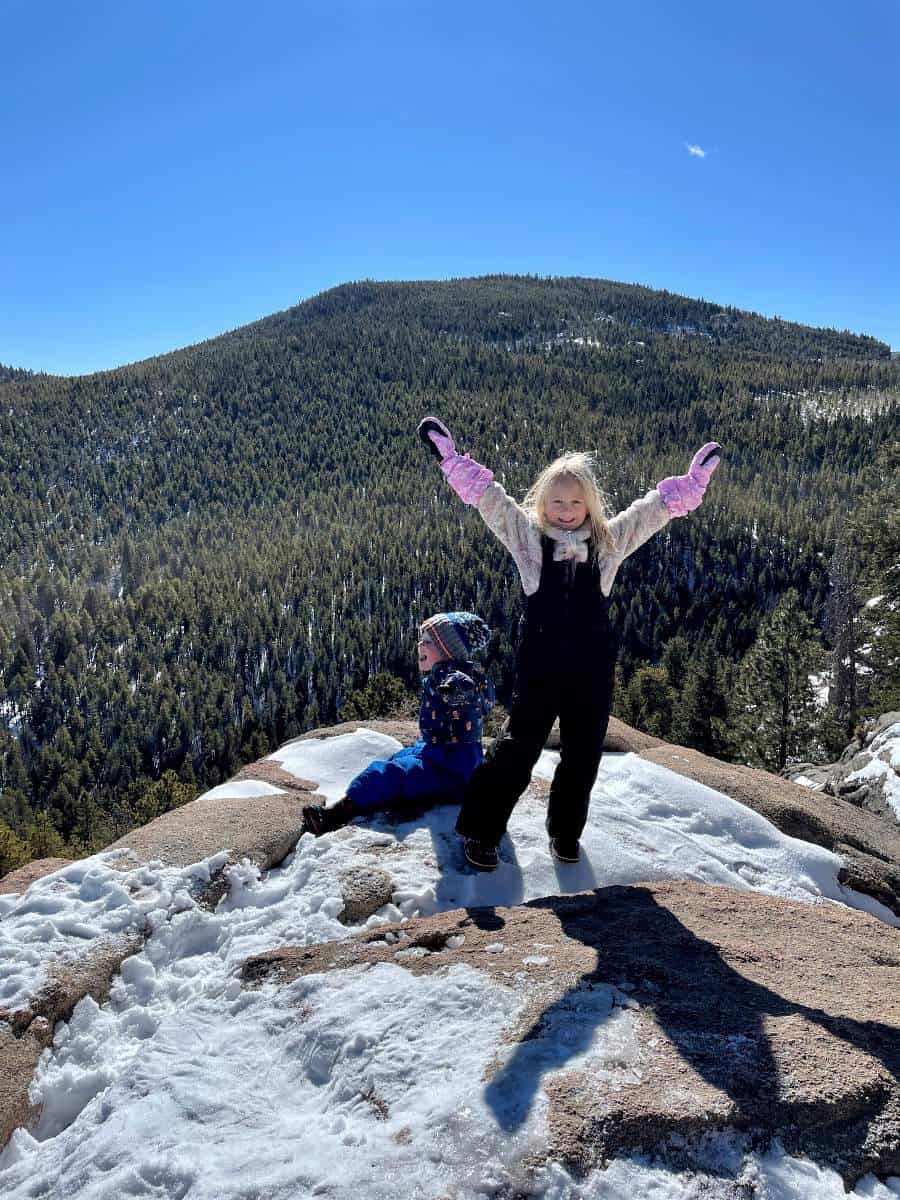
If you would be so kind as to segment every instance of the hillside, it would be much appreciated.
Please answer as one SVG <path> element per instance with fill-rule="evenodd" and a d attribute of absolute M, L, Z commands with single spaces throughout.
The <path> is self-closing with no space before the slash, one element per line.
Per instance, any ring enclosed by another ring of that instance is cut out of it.
<path fill-rule="evenodd" d="M 0 385 L 0 496 L 4 511 L 0 581 L 0 816 L 29 854 L 93 847 L 208 786 L 292 735 L 341 715 L 348 697 L 382 669 L 412 685 L 411 640 L 420 617 L 443 608 L 476 607 L 498 631 L 488 659 L 504 697 L 510 684 L 511 639 L 521 604 L 512 569 L 477 519 L 447 494 L 412 433 L 423 412 L 437 409 L 457 430 L 461 446 L 489 462 L 510 489 L 522 492 L 545 461 L 565 447 L 593 448 L 613 506 L 623 506 L 663 475 L 683 470 L 694 447 L 714 436 L 726 445 L 726 461 L 706 506 L 689 521 L 675 524 L 628 562 L 618 581 L 614 616 L 622 636 L 623 684 L 642 666 L 659 663 L 676 634 L 686 639 L 689 658 L 707 648 L 726 674 L 753 644 L 760 621 L 791 586 L 818 625 L 829 586 L 827 563 L 849 510 L 886 483 L 875 456 L 897 437 L 900 367 L 874 339 L 807 328 L 661 292 L 599 280 L 489 277 L 444 283 L 350 284 L 210 342 L 114 371 L 71 380 L 4 370 Z M 669 679 L 676 698 L 687 680 Z"/>

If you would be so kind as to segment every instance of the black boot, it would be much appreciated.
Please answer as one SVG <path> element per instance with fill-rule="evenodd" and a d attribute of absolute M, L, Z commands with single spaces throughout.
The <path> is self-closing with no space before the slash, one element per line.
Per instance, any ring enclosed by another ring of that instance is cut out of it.
<path fill-rule="evenodd" d="M 491 871 L 497 868 L 499 860 L 497 847 L 489 843 L 466 837 L 464 841 L 464 856 L 467 862 L 478 870 L 485 871 Z"/>
<path fill-rule="evenodd" d="M 577 863 L 580 859 L 580 844 L 578 838 L 551 838 L 549 842 L 551 854 L 557 861 L 568 864 Z"/>
<path fill-rule="evenodd" d="M 323 805 L 311 805 L 303 807 L 303 832 L 310 832 L 317 837 L 342 827 L 349 823 L 356 814 L 351 801 L 346 796 L 332 806 L 327 808 Z"/>

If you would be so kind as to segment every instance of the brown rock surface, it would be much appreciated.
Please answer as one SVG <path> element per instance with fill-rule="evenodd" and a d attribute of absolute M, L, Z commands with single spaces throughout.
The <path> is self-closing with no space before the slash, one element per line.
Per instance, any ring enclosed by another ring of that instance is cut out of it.
<path fill-rule="evenodd" d="M 617 718 L 610 717 L 606 734 L 604 739 L 603 748 L 606 753 L 638 753 L 646 749 L 666 745 L 660 739 L 642 732 L 629 726 Z M 546 743 L 546 749 L 559 750 L 559 723 L 557 719 L 552 728 Z"/>
<path fill-rule="evenodd" d="M 8 1025 L 0 1024 L 0 1150 L 5 1145 L 15 1128 L 32 1124 L 39 1117 L 39 1110 L 30 1102 L 28 1094 L 33 1073 L 43 1050 L 52 1041 L 52 1026 L 46 1018 L 36 1018 L 20 1036 L 16 1036 Z"/>
<path fill-rule="evenodd" d="M 660 743 L 639 751 L 640 756 L 723 793 L 757 811 L 785 834 L 820 845 L 841 855 L 846 863 L 839 877 L 846 884 L 874 897 L 900 917 L 900 828 L 843 800 L 810 790 L 762 770 L 724 762 L 683 747 Z"/>
<path fill-rule="evenodd" d="M 64 867 L 74 860 L 63 858 L 44 858 L 34 860 L 15 870 L 10 872 L 0 880 L 0 894 L 7 894 L 24 892 L 31 883 Z"/>
<path fill-rule="evenodd" d="M 391 901 L 394 889 L 394 882 L 391 876 L 382 869 L 370 867 L 362 867 L 345 872 L 340 878 L 341 894 L 345 905 L 338 918 L 345 925 L 355 925 L 361 923 L 383 906 Z"/>
<path fill-rule="evenodd" d="M 265 869 L 283 860 L 292 849 L 299 837 L 303 806 L 307 793 L 302 792 L 246 798 L 225 797 L 208 800 L 198 799 L 166 813 L 143 827 L 132 831 L 111 844 L 107 849 L 128 848 L 139 861 L 162 860 L 166 865 L 185 866 L 197 862 L 223 849 L 229 850 L 231 859 L 236 862 L 245 857 Z"/>
<path fill-rule="evenodd" d="M 666 745 L 660 739 L 642 732 L 629 726 L 615 717 L 610 717 L 609 723 L 604 743 L 604 751 L 609 752 L 632 752 L 637 753 L 653 747 Z"/>
<path fill-rule="evenodd" d="M 791 1153 L 807 1155 L 840 1171 L 848 1183 L 871 1171 L 881 1175 L 900 1173 L 900 933 L 870 916 L 829 903 L 808 906 L 754 893 L 686 883 L 613 887 L 569 897 L 552 897 L 512 908 L 458 910 L 314 947 L 283 949 L 246 960 L 242 975 L 249 985 L 272 977 L 287 982 L 300 975 L 388 960 L 418 975 L 462 962 L 528 997 L 516 1026 L 508 1031 L 512 1054 L 493 1069 L 487 1092 L 505 1089 L 527 1109 L 540 1087 L 550 1099 L 551 1156 L 579 1175 L 621 1152 L 654 1150 L 673 1134 L 688 1139 L 716 1130 L 737 1130 L 756 1138 L 778 1136 Z M 584 1050 L 595 1028 L 585 1028 L 585 996 L 602 985 L 612 986 L 616 1004 L 631 1010 L 639 1058 L 622 1071 L 567 1068 L 558 1046 Z M 542 1038 L 553 1044 L 558 1070 L 542 1075 L 547 1059 L 535 1070 L 534 1042 Z M 503 954 L 486 952 L 501 941 Z"/>
<path fill-rule="evenodd" d="M 264 781 L 289 792 L 296 791 L 306 793 L 314 792 L 317 786 L 314 782 L 299 778 L 283 768 L 278 760 L 264 758 L 245 766 L 238 771 L 234 778 L 240 780 L 250 779 Z"/>

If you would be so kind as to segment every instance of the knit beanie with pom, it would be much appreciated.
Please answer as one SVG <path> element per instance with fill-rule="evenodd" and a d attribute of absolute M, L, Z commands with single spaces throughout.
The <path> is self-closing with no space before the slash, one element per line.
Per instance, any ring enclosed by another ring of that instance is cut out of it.
<path fill-rule="evenodd" d="M 423 632 L 427 631 L 442 651 L 448 658 L 466 661 L 487 645 L 491 635 L 489 627 L 480 617 L 473 613 L 464 611 L 435 614 L 424 621 L 420 627 Z"/>

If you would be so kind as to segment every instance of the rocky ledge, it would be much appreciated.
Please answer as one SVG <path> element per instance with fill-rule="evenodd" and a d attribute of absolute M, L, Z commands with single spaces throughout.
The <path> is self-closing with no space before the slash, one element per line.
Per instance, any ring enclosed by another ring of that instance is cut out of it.
<path fill-rule="evenodd" d="M 791 1153 L 804 1154 L 839 1171 L 849 1186 L 867 1173 L 900 1174 L 900 933 L 867 915 L 832 904 L 804 905 L 755 893 L 681 882 L 600 889 L 574 896 L 552 897 L 509 908 L 455 910 L 312 947 L 284 948 L 247 959 L 243 969 L 244 986 L 286 985 L 303 974 L 364 969 L 387 961 L 419 976 L 463 964 L 523 996 L 521 1009 L 488 1071 L 486 1094 L 513 1125 L 543 1091 L 549 1110 L 550 1142 L 544 1160 L 562 1161 L 578 1177 L 618 1155 L 676 1150 L 688 1166 L 706 1134 L 732 1130 L 758 1142 L 777 1136 Z M 595 1068 L 583 1065 L 583 1054 L 617 1008 L 623 1010 L 631 1029 L 617 1053 L 606 1053 Z M 606 1008 L 596 1000 L 605 989 L 612 999 Z M 567 1066 L 578 1055 L 582 1066 Z"/>
<path fill-rule="evenodd" d="M 838 761 L 830 764 L 797 763 L 785 769 L 784 774 L 788 779 L 829 796 L 837 797 L 888 821 L 896 827 L 900 822 L 900 712 L 884 713 L 845 748 Z"/>

